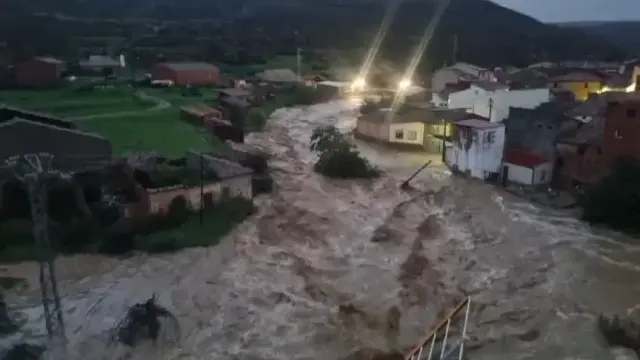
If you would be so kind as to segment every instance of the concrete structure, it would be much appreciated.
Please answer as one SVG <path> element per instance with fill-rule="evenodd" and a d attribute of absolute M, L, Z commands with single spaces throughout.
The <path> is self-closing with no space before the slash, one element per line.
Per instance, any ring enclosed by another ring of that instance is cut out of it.
<path fill-rule="evenodd" d="M 431 86 L 432 91 L 438 92 L 444 89 L 447 84 L 454 84 L 463 81 L 488 80 L 488 81 L 492 80 L 491 71 L 481 67 L 465 63 L 458 63 L 435 71 L 432 77 Z"/>
<path fill-rule="evenodd" d="M 510 149 L 505 152 L 504 161 L 502 168 L 502 178 L 504 182 L 530 186 L 545 185 L 550 184 L 553 176 L 553 162 L 542 157 L 522 149 Z"/>
<path fill-rule="evenodd" d="M 605 115 L 605 120 L 602 137 L 602 154 L 607 161 L 612 161 L 617 158 L 623 156 L 632 156 L 640 159 L 640 96 L 634 95 L 629 95 L 626 99 L 620 98 L 609 102 Z"/>
<path fill-rule="evenodd" d="M 190 85 L 214 85 L 220 83 L 220 71 L 218 67 L 207 63 L 160 63 L 153 66 L 150 72 L 152 81 L 170 81 L 174 84 L 183 86 Z"/>
<path fill-rule="evenodd" d="M 13 68 L 13 72 L 17 85 L 32 87 L 56 85 L 60 80 L 60 75 L 64 68 L 64 63 L 57 59 L 49 57 L 38 57 L 15 64 Z"/>
<path fill-rule="evenodd" d="M 489 122 L 477 119 L 470 119 L 456 122 L 452 136 L 452 142 L 451 146 L 447 146 L 445 154 L 445 163 L 454 171 L 465 173 L 472 177 L 480 179 L 497 179 L 500 172 L 504 147 L 505 135 L 505 130 L 504 125 Z"/>

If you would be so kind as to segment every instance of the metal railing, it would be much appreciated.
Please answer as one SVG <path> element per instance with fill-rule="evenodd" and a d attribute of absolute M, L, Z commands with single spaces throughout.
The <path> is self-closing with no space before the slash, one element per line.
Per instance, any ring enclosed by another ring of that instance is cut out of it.
<path fill-rule="evenodd" d="M 466 298 L 455 308 L 434 328 L 405 356 L 405 360 L 462 360 L 464 353 L 464 343 L 466 339 L 467 326 L 471 303 L 471 298 Z M 452 345 L 447 345 L 450 340 L 449 333 L 451 329 L 452 323 L 455 317 L 464 311 L 464 317 L 460 338 Z M 444 329 L 443 337 L 441 342 L 438 341 L 440 331 Z"/>

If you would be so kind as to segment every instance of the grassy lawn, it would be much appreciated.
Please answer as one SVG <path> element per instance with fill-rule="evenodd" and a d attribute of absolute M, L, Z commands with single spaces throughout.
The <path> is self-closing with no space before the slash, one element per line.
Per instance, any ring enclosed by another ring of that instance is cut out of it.
<path fill-rule="evenodd" d="M 170 108 L 165 110 L 149 112 L 113 118 L 106 118 L 83 121 L 80 123 L 81 127 L 100 134 L 109 139 L 112 143 L 115 155 L 119 155 L 134 151 L 157 151 L 166 156 L 183 156 L 188 149 L 203 150 L 209 149 L 208 136 L 205 131 L 180 120 L 178 108 Z"/>
<path fill-rule="evenodd" d="M 0 103 L 64 117 L 77 117 L 90 115 L 105 114 L 112 112 L 143 110 L 153 106 L 151 102 L 134 97 L 134 89 L 121 87 L 102 89 L 97 88 L 92 91 L 78 91 L 71 89 L 33 90 L 0 91 Z"/>
<path fill-rule="evenodd" d="M 211 88 L 200 88 L 199 90 L 202 96 L 183 96 L 183 88 L 179 87 L 173 87 L 169 88 L 157 88 L 145 89 L 144 92 L 152 96 L 160 98 L 170 102 L 173 106 L 181 106 L 196 103 L 202 103 L 210 105 L 215 103 L 219 94 L 219 89 Z"/>

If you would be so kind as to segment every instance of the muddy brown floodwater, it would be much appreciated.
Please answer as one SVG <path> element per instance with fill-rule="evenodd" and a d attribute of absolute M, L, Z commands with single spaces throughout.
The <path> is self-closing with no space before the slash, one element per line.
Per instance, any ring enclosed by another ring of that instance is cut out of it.
<path fill-rule="evenodd" d="M 430 167 L 413 182 L 414 190 L 401 191 L 397 185 L 425 161 L 425 157 L 396 153 L 359 143 L 362 153 L 387 172 L 375 181 L 330 181 L 312 172 L 314 157 L 307 149 L 310 133 L 316 125 L 333 124 L 347 131 L 355 125 L 354 104 L 333 103 L 278 111 L 263 134 L 255 134 L 247 141 L 269 152 L 277 184 L 274 194 L 257 199 L 260 212 L 233 231 L 218 248 L 190 249 L 174 254 L 113 259 L 91 256 L 62 257 L 57 261 L 71 354 L 64 359 L 120 359 L 126 350 L 106 345 L 107 332 L 132 303 L 146 299 L 153 293 L 180 318 L 183 339 L 178 347 L 142 348 L 128 355 L 133 359 L 336 360 L 362 348 L 404 348 L 419 340 L 440 313 L 468 295 L 472 297 L 470 358 L 479 360 L 550 359 L 611 359 L 610 352 L 594 329 L 594 317 L 601 312 L 624 312 L 639 305 L 640 245 L 617 233 L 593 230 L 567 214 L 539 208 L 488 185 L 451 176 L 444 168 Z M 29 318 L 24 337 L 42 338 L 44 326 L 37 296 L 31 294 L 9 299 L 22 316 Z M 28 262 L 8 269 L 11 273 L 37 280 L 37 265 Z"/>

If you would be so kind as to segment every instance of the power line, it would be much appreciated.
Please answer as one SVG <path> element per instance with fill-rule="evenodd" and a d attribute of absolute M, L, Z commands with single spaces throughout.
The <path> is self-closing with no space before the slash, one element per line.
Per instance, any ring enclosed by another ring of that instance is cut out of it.
<path fill-rule="evenodd" d="M 39 279 L 44 312 L 46 329 L 50 340 L 53 346 L 65 346 L 66 341 L 63 314 L 59 295 L 54 263 L 55 259 L 55 253 L 50 243 L 48 223 L 49 218 L 48 209 L 48 187 L 52 180 L 69 180 L 71 175 L 57 171 L 52 166 L 53 155 L 46 153 L 37 154 L 19 155 L 6 160 L 6 164 L 13 169 L 13 173 L 18 180 L 25 184 L 28 192 L 31 209 L 31 213 L 33 224 L 33 232 L 40 269 Z"/>

